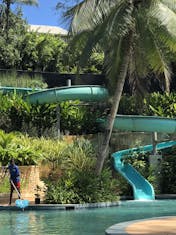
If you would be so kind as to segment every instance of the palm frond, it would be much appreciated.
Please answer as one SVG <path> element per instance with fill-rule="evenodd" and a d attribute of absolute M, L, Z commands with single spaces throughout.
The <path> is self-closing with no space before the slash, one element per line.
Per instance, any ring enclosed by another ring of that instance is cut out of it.
<path fill-rule="evenodd" d="M 114 41 L 114 45 L 112 50 L 112 45 L 108 48 L 105 54 L 105 60 L 104 64 L 107 76 L 113 79 L 117 73 L 118 69 L 119 71 L 121 57 L 122 53 L 122 49 L 121 44 L 122 44 L 122 40 L 121 39 L 118 41 Z"/>
<path fill-rule="evenodd" d="M 171 9 L 173 8 L 169 8 L 166 4 L 162 4 L 160 0 L 158 3 L 159 4 L 155 4 L 149 13 L 149 17 L 151 17 L 153 22 L 153 19 L 157 20 L 157 22 L 158 26 L 162 27 L 163 26 L 166 28 L 170 35 L 173 35 L 171 36 L 176 37 L 176 26 L 175 28 L 176 22 L 176 13 Z"/>
<path fill-rule="evenodd" d="M 118 9 L 119 5 L 125 0 L 114 1 L 116 0 L 95 0 L 89 1 L 91 0 L 86 0 L 77 5 L 68 12 L 71 17 L 72 15 L 71 30 L 73 33 L 77 33 L 83 30 L 86 30 L 95 27 L 97 24 L 102 23 L 111 12 L 113 8 L 114 8 Z"/>
<path fill-rule="evenodd" d="M 165 55 L 164 51 L 161 50 L 160 44 L 158 44 L 156 39 L 152 33 L 148 31 L 148 36 L 143 42 L 145 45 L 145 57 L 146 57 L 151 70 L 159 74 L 163 74 L 164 75 L 166 87 L 168 87 L 168 85 L 170 81 L 170 76 L 171 72 L 169 66 L 169 61 Z"/>
<path fill-rule="evenodd" d="M 102 17 L 103 13 L 102 11 L 101 13 L 101 17 L 99 17 L 99 19 L 95 16 L 93 23 L 92 27 L 88 29 L 88 27 L 81 27 L 80 25 L 80 29 L 81 33 L 77 33 L 70 45 L 71 46 L 73 46 L 75 41 L 78 44 L 82 45 L 82 53 L 80 58 L 81 64 L 80 62 L 81 67 L 87 60 L 90 56 L 92 51 L 97 44 L 101 45 L 104 48 L 114 46 L 119 36 L 123 37 L 128 33 L 131 28 L 133 24 L 131 17 L 131 13 L 132 11 L 131 6 L 121 3 L 125 1 L 118 1 L 118 4 L 114 5 L 111 10 L 109 15 L 108 16 L 107 14 L 105 18 Z M 119 67 L 117 65 L 117 60 L 119 59 L 114 59 L 115 54 L 111 55 L 112 59 L 114 65 L 114 61 L 116 65 L 115 68 Z M 112 75 L 111 68 L 107 73 Z M 98 1 L 100 2 L 107 3 L 107 1 L 101 0 L 103 1 Z M 87 31 L 82 29 L 87 28 Z M 113 70 L 117 72 L 117 69 Z M 100 19 L 101 19 L 101 21 L 97 21 Z M 118 50 L 116 54 L 117 56 L 118 52 Z M 82 40 L 82 44 L 80 43 Z M 100 8 L 99 11 L 101 10 Z"/>
<path fill-rule="evenodd" d="M 29 5 L 38 6 L 38 0 L 17 0 L 14 2 L 21 4 Z"/>
<path fill-rule="evenodd" d="M 175 12 L 176 10 L 176 0 L 161 0 L 161 1 L 164 5 L 168 6 L 168 8 Z"/>

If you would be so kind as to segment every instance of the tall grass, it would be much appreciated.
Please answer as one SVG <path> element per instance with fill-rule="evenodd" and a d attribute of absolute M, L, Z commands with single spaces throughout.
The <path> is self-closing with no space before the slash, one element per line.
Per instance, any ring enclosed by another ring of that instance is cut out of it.
<path fill-rule="evenodd" d="M 17 87 L 37 88 L 46 88 L 47 86 L 47 84 L 43 82 L 42 76 L 38 75 L 36 75 L 32 78 L 28 75 L 27 74 L 19 75 L 18 76 L 16 72 L 11 72 L 7 73 L 0 73 L 0 86 Z"/>

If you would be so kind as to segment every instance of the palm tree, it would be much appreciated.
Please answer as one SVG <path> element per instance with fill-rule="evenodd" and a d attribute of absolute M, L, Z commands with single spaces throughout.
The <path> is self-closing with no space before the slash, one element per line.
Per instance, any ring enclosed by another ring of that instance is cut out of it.
<path fill-rule="evenodd" d="M 96 46 L 98 45 L 103 49 L 105 56 L 104 64 L 105 66 L 107 77 L 116 82 L 111 111 L 107 121 L 106 130 L 101 150 L 97 159 L 96 171 L 99 175 L 102 170 L 107 153 L 114 122 L 118 109 L 126 77 L 134 78 L 138 79 L 147 77 L 147 74 L 152 71 L 158 74 L 163 74 L 165 81 L 165 89 L 169 92 L 169 87 L 170 73 L 168 55 L 169 51 L 176 52 L 176 0 L 84 0 L 77 4 L 65 13 L 65 17 L 71 20 L 70 29 L 70 34 L 74 36 L 72 41 L 71 46 L 79 46 L 81 48 L 80 65 L 84 64 Z"/>
<path fill-rule="evenodd" d="M 2 2 L 5 6 L 5 10 L 6 24 L 5 28 L 6 32 L 7 36 L 8 35 L 9 23 L 9 16 L 12 3 L 13 4 L 17 4 L 32 5 L 37 6 L 38 4 L 38 0 L 2 0 Z"/>

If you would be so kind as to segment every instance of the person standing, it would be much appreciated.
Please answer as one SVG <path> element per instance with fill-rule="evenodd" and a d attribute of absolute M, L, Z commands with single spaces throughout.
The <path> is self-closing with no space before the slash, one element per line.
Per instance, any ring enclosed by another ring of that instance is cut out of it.
<path fill-rule="evenodd" d="M 11 205 L 12 201 L 12 197 L 14 189 L 16 189 L 13 187 L 16 187 L 17 191 L 19 192 L 18 197 L 20 200 L 20 172 L 18 167 L 15 163 L 14 159 L 11 159 L 8 168 L 10 176 L 10 192 L 9 205 Z"/>

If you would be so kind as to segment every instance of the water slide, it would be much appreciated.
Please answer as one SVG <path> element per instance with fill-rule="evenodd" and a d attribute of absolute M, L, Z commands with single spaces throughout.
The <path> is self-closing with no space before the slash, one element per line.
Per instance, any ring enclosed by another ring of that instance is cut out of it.
<path fill-rule="evenodd" d="M 123 163 L 123 158 L 126 156 L 130 157 L 131 155 L 132 157 L 135 152 L 144 152 L 142 153 L 148 152 L 152 152 L 153 148 L 153 145 L 148 145 L 137 148 L 133 148 L 125 150 L 122 150 L 112 154 L 112 155 L 114 159 L 114 165 L 116 170 L 129 182 L 133 189 L 133 195 L 135 200 L 153 200 L 155 199 L 155 195 L 153 187 L 138 171 L 136 171 L 134 167 L 128 163 Z M 176 141 L 167 141 L 169 142 L 164 142 L 156 144 L 156 149 L 159 150 L 172 147 L 172 146 L 176 145 Z"/>
<path fill-rule="evenodd" d="M 85 85 L 81 85 L 77 86 L 72 86 L 68 87 L 68 86 L 49 89 L 39 89 L 15 87 L 0 87 L 0 93 L 5 94 L 11 93 L 13 92 L 21 94 L 24 96 L 25 100 L 32 104 L 58 103 L 63 101 L 72 100 L 79 100 L 89 102 L 105 101 L 108 97 L 108 92 L 106 88 L 97 85 L 83 86 Z"/>
<path fill-rule="evenodd" d="M 129 182 L 133 189 L 133 195 L 135 200 L 151 200 L 155 199 L 155 195 L 153 187 L 144 177 L 129 164 L 123 161 L 124 157 L 129 156 L 127 157 L 132 157 L 135 152 L 153 152 L 153 145 L 147 145 L 137 148 L 133 148 L 116 152 L 111 155 L 114 159 L 114 165 L 116 170 Z M 117 115 L 114 124 L 114 129 L 117 129 L 123 131 L 149 132 L 172 133 L 176 132 L 176 119 L 165 118 L 161 117 L 149 116 L 127 115 Z M 156 150 L 160 150 L 171 147 L 176 145 L 176 141 L 167 141 L 169 142 L 164 142 L 156 144 Z M 98 122 L 103 129 L 106 125 L 107 119 L 99 119 Z"/>
<path fill-rule="evenodd" d="M 34 104 L 54 103 L 56 103 L 69 100 L 79 100 L 87 102 L 98 102 L 107 100 L 108 96 L 108 92 L 106 88 L 99 86 L 87 86 L 82 85 L 78 86 L 62 87 L 57 88 L 47 89 L 38 92 L 34 92 L 26 96 L 26 100 L 31 103 Z"/>
<path fill-rule="evenodd" d="M 50 89 L 40 90 L 34 90 L 26 88 L 14 88 L 0 87 L 0 91 L 4 93 L 13 91 L 20 92 L 25 95 L 25 99 L 29 102 L 33 104 L 56 103 L 68 100 L 79 100 L 89 102 L 98 102 L 107 100 L 108 96 L 108 93 L 106 89 L 100 86 L 73 86 L 69 87 L 62 87 Z M 132 153 L 137 151 L 146 152 L 152 152 L 154 146 L 150 145 L 146 145 L 146 146 L 124 150 L 122 150 L 112 154 L 114 160 L 114 164 L 115 168 L 132 186 L 134 194 L 134 199 L 139 200 L 153 200 L 155 197 L 153 186 L 129 164 L 123 162 L 123 158 L 128 155 L 128 156 L 132 156 Z M 134 131 L 155 132 L 172 133 L 176 132 L 176 119 L 172 119 L 159 117 L 146 116 L 124 115 L 117 115 L 114 124 L 114 128 L 119 130 Z M 174 146 L 176 143 L 175 141 L 169 141 L 156 144 L 156 149 L 160 150 Z M 106 125 L 106 119 L 99 119 L 98 122 L 103 129 Z"/>
<path fill-rule="evenodd" d="M 6 95 L 4 94 L 12 93 L 16 93 L 24 95 L 27 94 L 34 92 L 37 92 L 43 90 L 39 88 L 38 89 L 36 88 L 30 88 L 14 87 L 10 87 L 0 86 L 0 93 Z"/>

